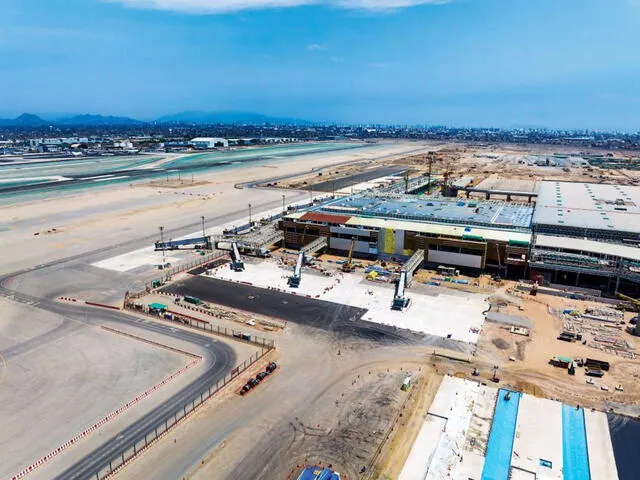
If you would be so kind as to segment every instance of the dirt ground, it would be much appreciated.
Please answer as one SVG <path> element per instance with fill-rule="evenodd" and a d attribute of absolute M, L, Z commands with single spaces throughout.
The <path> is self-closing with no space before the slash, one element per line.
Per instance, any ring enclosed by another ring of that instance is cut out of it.
<path fill-rule="evenodd" d="M 637 406 L 640 413 L 640 387 L 638 383 L 640 360 L 627 358 L 590 347 L 579 342 L 565 342 L 556 339 L 563 329 L 563 321 L 556 312 L 569 307 L 583 308 L 598 305 L 594 302 L 584 302 L 545 295 L 532 296 L 524 295 L 519 297 L 522 301 L 522 311 L 513 305 L 501 308 L 499 312 L 529 317 L 535 324 L 528 337 L 510 333 L 509 328 L 501 325 L 486 322 L 478 346 L 476 359 L 486 364 L 499 366 L 498 377 L 504 382 L 530 390 L 538 395 L 556 399 L 572 404 L 576 403 L 603 410 L 613 403 L 624 403 Z M 610 371 L 601 379 L 594 379 L 594 385 L 587 384 L 583 368 L 577 368 L 575 375 L 568 375 L 567 370 L 549 365 L 549 359 L 560 355 L 575 358 L 594 358 L 611 363 Z M 625 332 L 620 332 L 623 338 L 637 349 L 640 339 Z M 483 375 L 488 379 L 493 375 L 490 367 Z M 614 387 L 621 384 L 625 391 L 616 391 Z M 599 389 L 603 385 L 609 387 L 609 392 Z M 516 361 L 509 361 L 510 356 Z M 632 315 L 628 313 L 626 319 Z"/>
<path fill-rule="evenodd" d="M 527 165 L 525 156 L 534 155 L 572 154 L 579 155 L 586 150 L 582 147 L 551 145 L 513 145 L 491 144 L 483 146 L 470 144 L 460 145 L 441 145 L 433 148 L 434 154 L 420 153 L 395 160 L 393 164 L 413 167 L 414 175 L 427 173 L 429 169 L 429 158 L 432 157 L 431 171 L 433 175 L 442 175 L 447 171 L 450 178 L 455 179 L 464 176 L 473 176 L 472 186 L 476 185 L 489 175 L 496 175 L 506 181 L 510 179 L 531 180 L 551 180 L 560 179 L 564 180 L 615 183 L 636 183 L 640 181 L 640 171 L 600 168 L 596 166 L 584 167 L 562 167 Z M 638 152 L 621 152 L 602 149 L 589 149 L 588 154 L 633 159 L 638 158 Z"/>

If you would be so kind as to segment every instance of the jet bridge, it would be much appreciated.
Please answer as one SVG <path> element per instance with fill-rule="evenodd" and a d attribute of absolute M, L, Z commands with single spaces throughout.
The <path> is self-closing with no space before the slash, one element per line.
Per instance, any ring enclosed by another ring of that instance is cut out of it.
<path fill-rule="evenodd" d="M 402 310 L 407 307 L 409 303 L 409 299 L 405 297 L 405 291 L 407 279 L 407 271 L 403 269 L 401 272 L 399 280 L 396 286 L 393 302 L 391 308 L 394 310 Z"/>
<path fill-rule="evenodd" d="M 266 257 L 270 255 L 269 247 L 283 240 L 284 236 L 283 231 L 272 231 L 261 234 L 257 233 L 249 235 L 236 235 L 232 236 L 220 235 L 215 235 L 211 237 L 212 242 L 218 249 L 229 250 L 229 243 L 235 243 L 238 249 L 244 253 L 260 257 Z"/>
<path fill-rule="evenodd" d="M 417 250 L 408 261 L 404 264 L 403 268 L 407 273 L 405 286 L 408 286 L 412 279 L 413 273 L 423 264 L 425 257 L 425 250 Z"/>
<path fill-rule="evenodd" d="M 325 237 L 319 237 L 300 249 L 300 250 L 304 255 L 305 259 L 305 263 L 310 263 L 313 254 L 323 249 L 328 247 L 327 238 Z"/>
<path fill-rule="evenodd" d="M 397 284 L 392 305 L 392 310 L 402 310 L 408 306 L 410 300 L 405 295 L 405 291 L 410 282 L 415 271 L 424 262 L 425 254 L 425 250 L 417 250 L 412 256 L 404 265 L 401 271 L 399 280 Z"/>
<path fill-rule="evenodd" d="M 237 243 L 233 242 L 232 244 L 231 257 L 232 260 L 231 267 L 234 271 L 244 271 L 244 264 L 241 259 L 240 254 Z"/>
<path fill-rule="evenodd" d="M 293 275 L 289 277 L 288 283 L 290 287 L 295 288 L 299 287 L 301 279 L 302 268 L 305 261 L 305 253 L 302 251 L 300 251 L 297 258 L 296 264 Z"/>
<path fill-rule="evenodd" d="M 195 238 L 191 238 L 179 240 L 173 240 L 165 242 L 155 242 L 155 250 L 174 250 L 178 249 L 182 246 L 186 246 L 193 245 L 196 249 L 199 245 L 206 249 L 211 249 L 211 242 L 209 237 L 199 237 Z"/>

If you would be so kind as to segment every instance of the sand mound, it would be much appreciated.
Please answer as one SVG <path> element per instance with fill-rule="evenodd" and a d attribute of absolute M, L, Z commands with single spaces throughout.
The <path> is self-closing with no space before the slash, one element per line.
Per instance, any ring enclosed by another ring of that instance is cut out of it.
<path fill-rule="evenodd" d="M 501 338 L 497 338 L 492 340 L 492 342 L 494 346 L 501 350 L 506 350 L 510 348 L 511 344 L 505 340 Z"/>

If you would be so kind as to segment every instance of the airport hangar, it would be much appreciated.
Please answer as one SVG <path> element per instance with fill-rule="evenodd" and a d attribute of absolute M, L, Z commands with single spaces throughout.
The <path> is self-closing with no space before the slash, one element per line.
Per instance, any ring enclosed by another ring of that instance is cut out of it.
<path fill-rule="evenodd" d="M 417 250 L 425 250 L 424 266 L 449 265 L 474 273 L 487 270 L 510 278 L 543 278 L 548 282 L 595 288 L 607 291 L 623 291 L 634 294 L 640 293 L 640 187 L 569 182 L 543 181 L 535 204 L 413 195 L 375 191 L 338 198 L 304 210 L 286 214 L 280 224 L 288 248 L 299 248 L 322 236 L 327 239 L 329 250 L 344 253 L 350 249 L 352 241 L 354 255 L 367 258 L 386 258 L 407 259 Z"/>

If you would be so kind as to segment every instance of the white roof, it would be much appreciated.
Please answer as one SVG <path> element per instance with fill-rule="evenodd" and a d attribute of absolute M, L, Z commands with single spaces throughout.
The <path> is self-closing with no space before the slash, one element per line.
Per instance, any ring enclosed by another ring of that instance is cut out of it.
<path fill-rule="evenodd" d="M 606 230 L 635 233 L 640 234 L 640 186 L 627 186 L 570 182 L 544 181 L 541 185 L 534 212 L 533 219 L 534 224 L 554 225 L 590 229 Z"/>
<path fill-rule="evenodd" d="M 544 235 L 538 234 L 535 240 L 535 246 L 561 249 L 582 252 L 596 253 L 640 261 L 640 248 L 624 245 L 596 241 L 577 238 Z"/>
<path fill-rule="evenodd" d="M 215 137 L 198 137 L 191 140 L 189 141 L 194 142 L 211 142 L 222 141 L 226 141 L 226 139 L 225 138 Z"/>
<path fill-rule="evenodd" d="M 508 242 L 510 240 L 530 242 L 531 238 L 531 234 L 526 232 L 518 232 L 506 230 L 470 227 L 433 223 L 405 221 L 379 218 L 353 217 L 347 221 L 347 225 L 356 226 L 373 227 L 397 230 L 401 230 L 459 237 L 466 235 L 482 236 L 484 239 Z"/>

